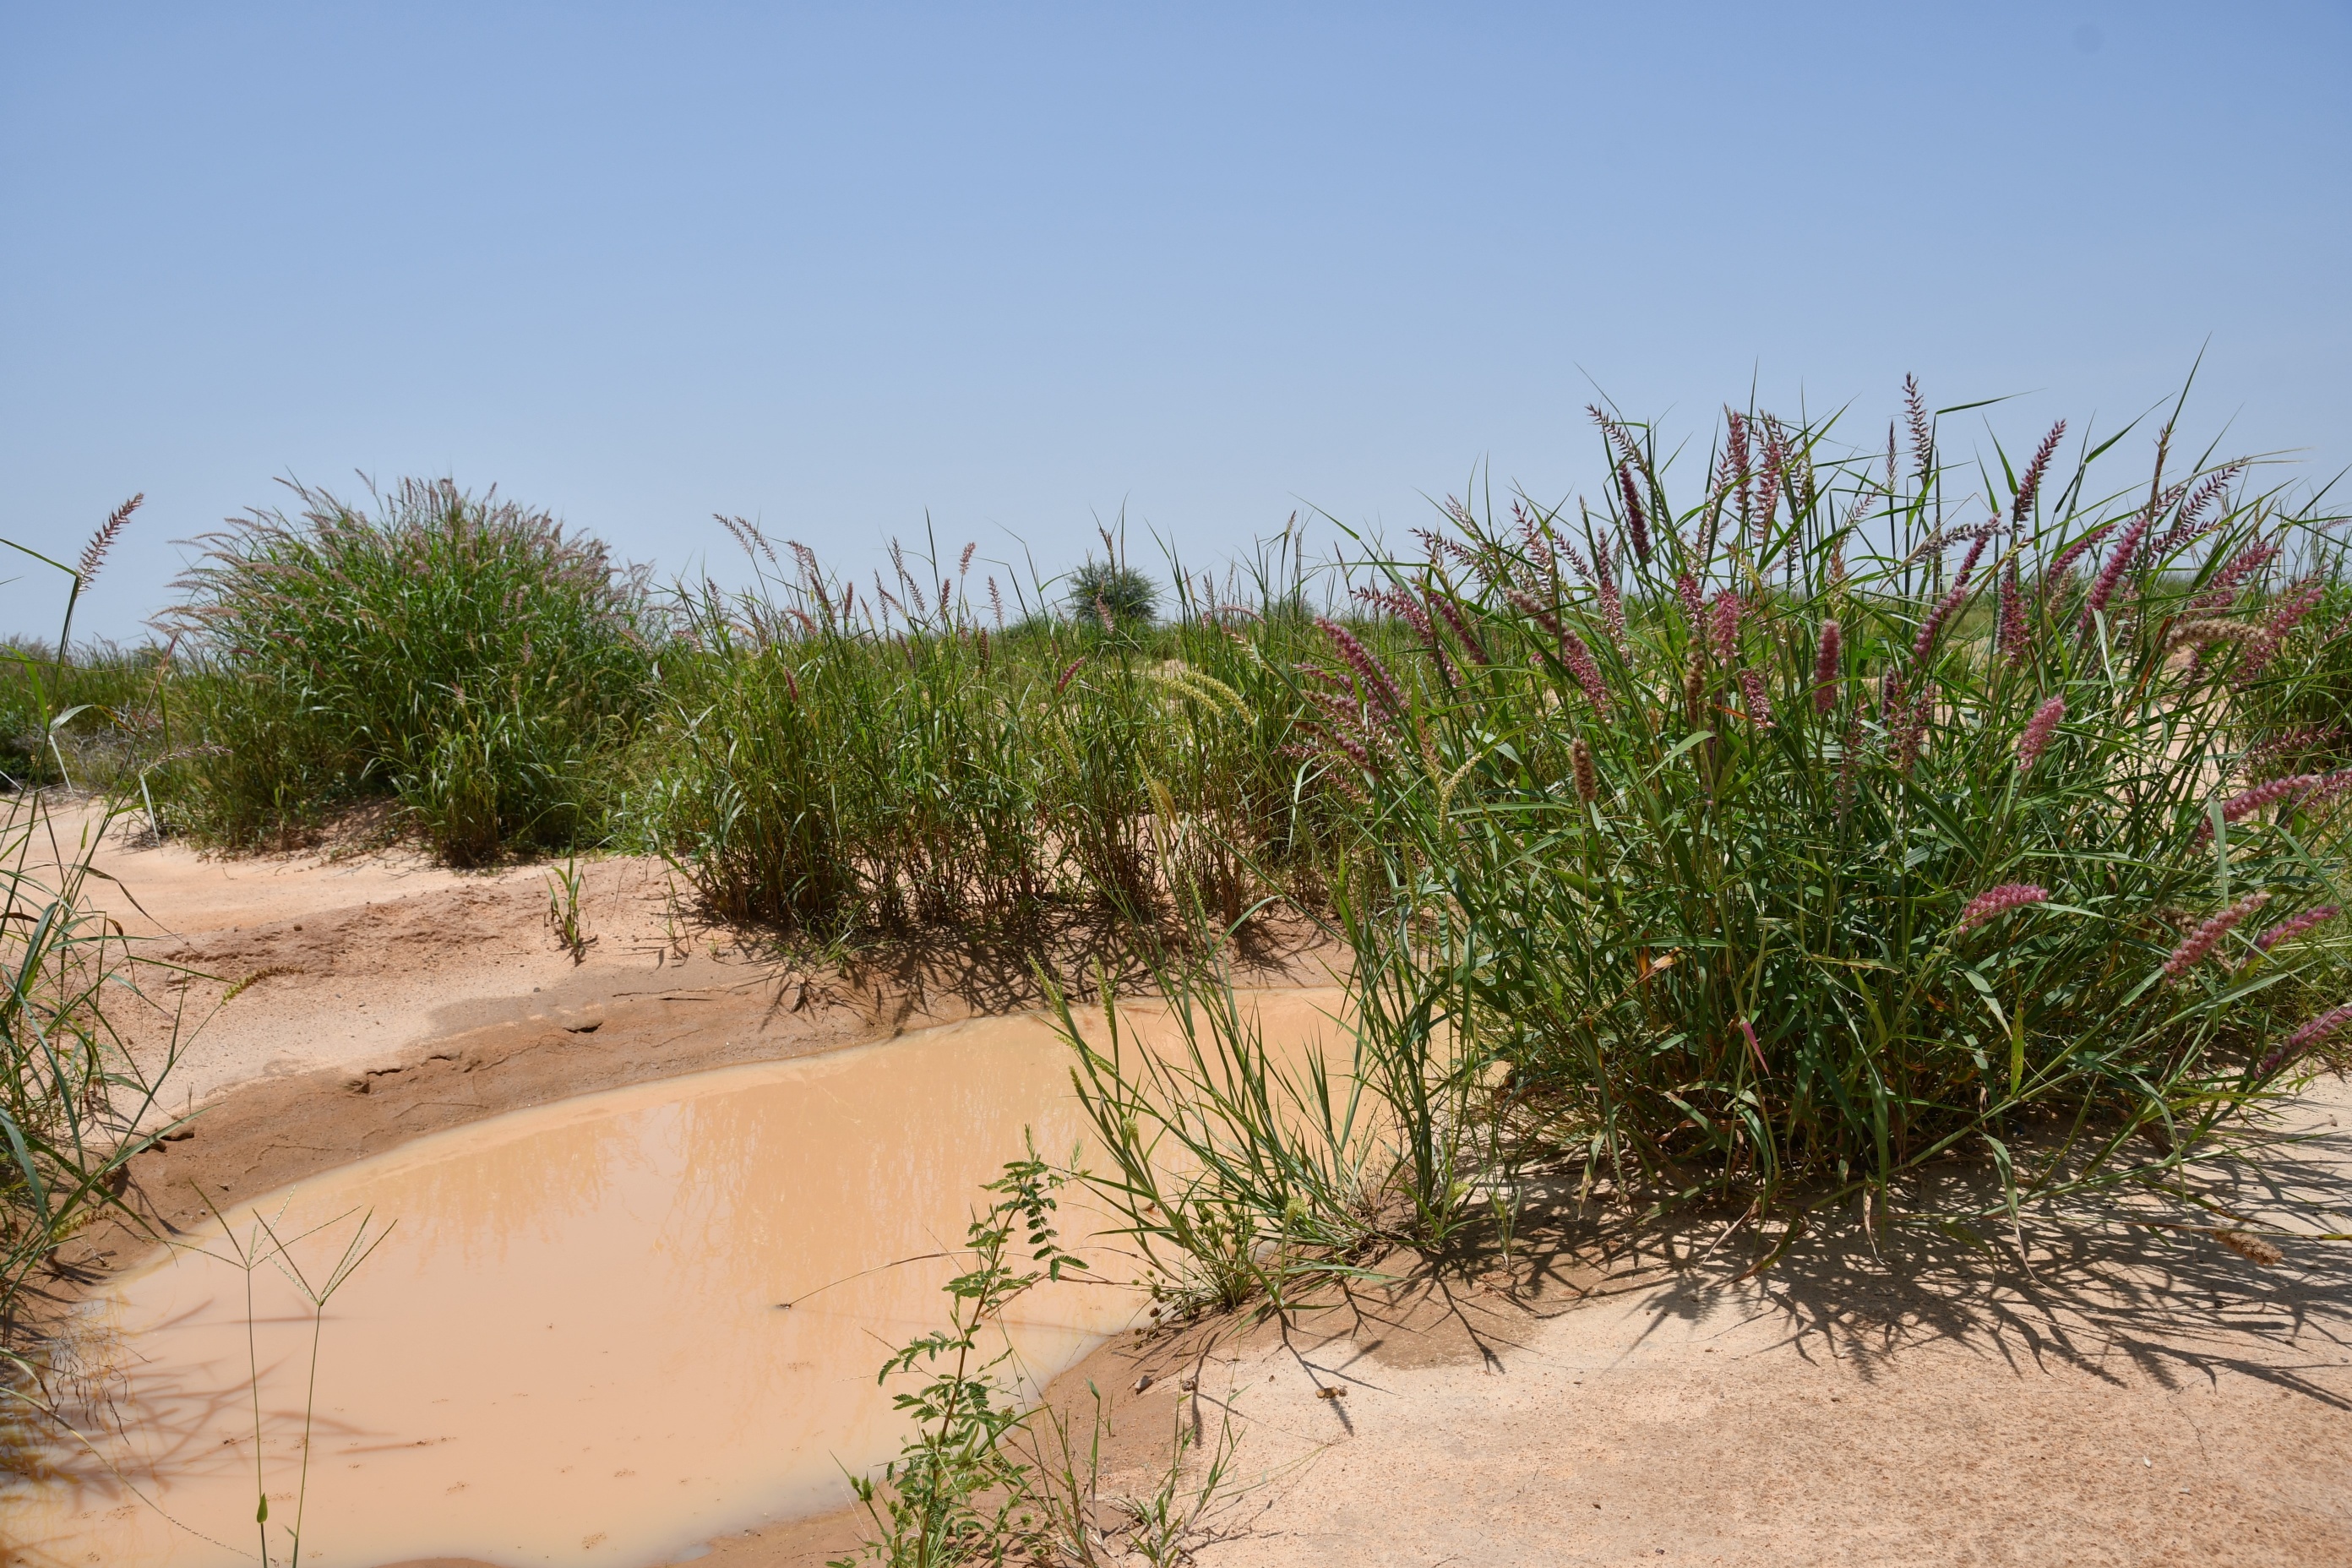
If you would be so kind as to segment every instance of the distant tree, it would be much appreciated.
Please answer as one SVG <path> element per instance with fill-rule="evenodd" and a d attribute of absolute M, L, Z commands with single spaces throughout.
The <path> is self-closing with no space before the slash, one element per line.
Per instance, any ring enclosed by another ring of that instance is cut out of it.
<path fill-rule="evenodd" d="M 1099 621 L 1107 615 L 1113 627 L 1127 628 L 1150 624 L 1156 615 L 1159 593 L 1150 579 L 1132 567 L 1089 559 L 1071 574 L 1066 602 L 1073 616 L 1081 619 Z"/>

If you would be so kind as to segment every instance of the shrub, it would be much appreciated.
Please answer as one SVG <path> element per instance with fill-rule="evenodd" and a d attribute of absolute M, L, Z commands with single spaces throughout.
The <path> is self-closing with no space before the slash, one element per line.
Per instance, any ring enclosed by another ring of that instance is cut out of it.
<path fill-rule="evenodd" d="M 601 542 L 567 534 L 546 513 L 462 491 L 451 481 L 406 480 L 382 496 L 373 517 L 321 491 L 293 484 L 299 512 L 259 511 L 205 539 L 206 555 L 181 582 L 184 598 L 173 614 L 194 658 L 181 700 L 206 753 L 179 772 L 171 808 L 178 821 L 220 841 L 241 847 L 299 836 L 336 809 L 372 798 L 395 799 L 440 855 L 457 865 L 482 864 L 510 845 L 568 845 L 599 833 L 610 763 L 646 706 L 651 652 L 642 629 L 642 583 L 613 567 Z"/>
<path fill-rule="evenodd" d="M 1108 622 L 1108 627 L 1129 629 L 1149 626 L 1157 615 L 1159 592 L 1145 574 L 1120 562 L 1087 560 L 1070 574 L 1066 600 L 1072 616 L 1080 622 Z"/>

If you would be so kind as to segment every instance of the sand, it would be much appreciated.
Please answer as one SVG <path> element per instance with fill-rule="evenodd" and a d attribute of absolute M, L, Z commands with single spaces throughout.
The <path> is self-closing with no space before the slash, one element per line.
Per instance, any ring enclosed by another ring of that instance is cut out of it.
<path fill-rule="evenodd" d="M 2027 1234 L 2028 1275 L 2013 1247 L 1980 1252 L 1939 1237 L 1823 1229 L 1762 1278 L 1743 1279 L 1752 1241 L 1715 1223 L 1643 1232 L 1604 1212 L 1564 1213 L 1517 1257 L 1398 1261 L 1407 1279 L 1285 1325 L 1221 1321 L 1105 1346 L 1055 1385 L 1065 1405 L 1088 1384 L 1114 1392 L 1109 1488 L 1147 1490 L 1177 1421 L 1235 1422 L 1239 1483 L 1213 1506 L 1194 1554 L 1201 1564 L 1621 1563 L 2352 1563 L 2352 1258 L 2315 1244 L 2265 1270 L 2206 1240 L 2125 1228 Z M 211 1106 L 190 1136 L 141 1159 L 137 1184 L 164 1218 L 194 1219 L 188 1183 L 228 1203 L 496 1111 L 731 1062 L 781 1059 L 1028 1004 L 1017 965 L 998 955 L 947 949 L 813 974 L 780 966 L 748 938 L 682 921 L 656 863 L 593 862 L 587 909 L 599 943 L 576 965 L 547 931 L 543 870 L 457 876 L 395 856 L 211 863 L 169 848 L 108 851 L 104 859 L 187 960 L 227 976 L 292 965 L 239 994 L 184 1056 L 186 1091 Z M 855 1539 L 855 1521 L 835 1515 L 721 1537 L 697 1561 L 725 1568 L 816 1563 Z M 2294 1111 L 2323 1140 L 2294 1153 L 2296 1179 L 2343 1209 L 2352 1097 L 2330 1082 Z M 67 1252 L 68 1269 L 100 1274 L 141 1250 L 121 1231 L 96 1230 Z"/>

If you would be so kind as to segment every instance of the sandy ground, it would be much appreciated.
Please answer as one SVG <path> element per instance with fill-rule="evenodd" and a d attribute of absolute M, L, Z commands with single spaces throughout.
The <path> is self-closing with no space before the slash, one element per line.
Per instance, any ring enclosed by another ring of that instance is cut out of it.
<path fill-rule="evenodd" d="M 1106 1492 L 1149 1492 L 1181 1421 L 1210 1439 L 1233 1421 L 1236 1479 L 1211 1505 L 1194 1551 L 1204 1568 L 1283 1563 L 2349 1563 L 2352 1548 L 2352 1255 L 2313 1245 L 2264 1270 L 2205 1239 L 2125 1227 L 2024 1235 L 2030 1273 L 2011 1247 L 1823 1228 L 1761 1278 L 1743 1279 L 1755 1238 L 1716 1223 L 1643 1232 L 1603 1213 L 1568 1213 L 1500 1254 L 1398 1262 L 1402 1284 L 1357 1293 L 1288 1324 L 1219 1321 L 1104 1347 L 1055 1389 L 1083 1417 L 1087 1384 L 1113 1393 Z M 897 957 L 811 975 L 678 914 L 663 868 L 636 860 L 591 863 L 585 910 L 597 944 L 576 964 L 548 931 L 544 870 L 455 875 L 397 855 L 207 862 L 177 848 L 108 847 L 100 863 L 121 880 L 121 917 L 165 955 L 221 978 L 185 985 L 188 1014 L 205 1013 L 227 984 L 267 970 L 185 1046 L 173 1080 L 205 1115 L 137 1163 L 137 1190 L 167 1223 L 276 1186 L 427 1131 L 521 1105 L 727 1062 L 797 1055 L 1029 1002 L 1016 960 L 972 951 Z M 2331 1083 L 2294 1111 L 2316 1140 L 2284 1155 L 2284 1177 L 2345 1210 L 2352 1094 Z M 719 1539 L 700 1561 L 719 1568 L 816 1563 L 855 1541 L 855 1522 L 836 1515 Z M 129 1258 L 136 1238 L 101 1228 L 68 1248 L 60 1292 Z M 162 1013 L 140 1026 L 142 1050 L 162 1048 Z"/>

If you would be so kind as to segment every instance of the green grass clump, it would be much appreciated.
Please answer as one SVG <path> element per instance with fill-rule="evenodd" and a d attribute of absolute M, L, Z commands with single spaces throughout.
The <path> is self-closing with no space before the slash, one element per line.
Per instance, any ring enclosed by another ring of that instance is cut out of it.
<path fill-rule="evenodd" d="M 633 811 L 637 833 L 682 865 L 709 905 L 727 917 L 829 932 L 972 920 L 1017 926 L 1078 905 L 1149 917 L 1179 888 L 1196 888 L 1234 918 L 1263 885 L 1253 877 L 1306 878 L 1337 819 L 1300 782 L 1302 711 L 1282 663 L 1316 637 L 1290 586 L 1255 595 L 1259 609 L 1181 600 L 1185 617 L 1173 625 L 1005 616 L 1000 587 L 969 581 L 970 550 L 951 574 L 898 553 L 899 583 L 867 593 L 824 572 L 812 552 L 793 544 L 789 561 L 747 525 L 737 524 L 756 569 L 753 586 L 732 595 L 707 585 L 681 595 L 676 645 L 665 659 L 660 720 L 648 732 Z"/>
<path fill-rule="evenodd" d="M 2195 1205 L 2199 1162 L 2232 1159 L 2272 1094 L 2316 1070 L 2352 1034 L 2345 990 L 2344 771 L 2264 789 L 2261 762 L 2241 744 L 2240 700 L 2286 592 L 2272 585 L 2318 520 L 2293 513 L 2278 496 L 2232 500 L 2209 472 L 2168 472 L 2161 437 L 2153 478 L 2096 494 L 2091 454 L 2059 475 L 2056 433 L 2023 470 L 1970 498 L 1937 458 L 1932 416 L 1913 403 L 1911 461 L 1833 453 L 1825 427 L 1735 416 L 1697 495 L 1678 506 L 1645 431 L 1604 419 L 1615 470 L 1608 512 L 1565 515 L 1523 500 L 1507 521 L 1453 508 L 1372 598 L 1421 648 L 1410 661 L 1333 621 L 1319 654 L 1297 670 L 1326 780 L 1360 804 L 1332 914 L 1353 952 L 1351 1055 L 1328 1066 L 1287 1063 L 1255 1038 L 1218 981 L 1180 983 L 1200 1021 L 1173 1061 L 1082 1053 L 1081 1089 L 1113 1151 L 1108 1192 L 1154 1253 L 1192 1270 L 1191 1289 L 1223 1300 L 1343 1266 L 1373 1238 L 1435 1244 L 1532 1167 L 1666 1201 L 1727 1201 L 1797 1213 L 1860 1194 L 1878 1207 L 1949 1216 L 1950 1190 L 1995 1209 L 2123 1184 Z M 1932 1196 L 1927 1172 L 1979 1163 L 2000 1176 L 1990 1195 L 1966 1183 Z"/>
<path fill-rule="evenodd" d="M 641 628 L 645 597 L 638 579 L 615 570 L 600 542 L 567 533 L 546 513 L 462 491 L 451 481 L 408 480 L 381 495 L 373 516 L 320 491 L 293 485 L 299 511 L 259 511 L 210 537 L 174 613 L 191 668 L 176 685 L 176 722 L 202 755 L 175 772 L 165 811 L 172 821 L 228 846 L 249 847 L 296 840 L 337 811 L 371 799 L 394 800 L 438 853 L 455 865 L 481 865 L 511 847 L 567 846 L 600 832 L 613 763 L 649 702 L 653 652 Z"/>

